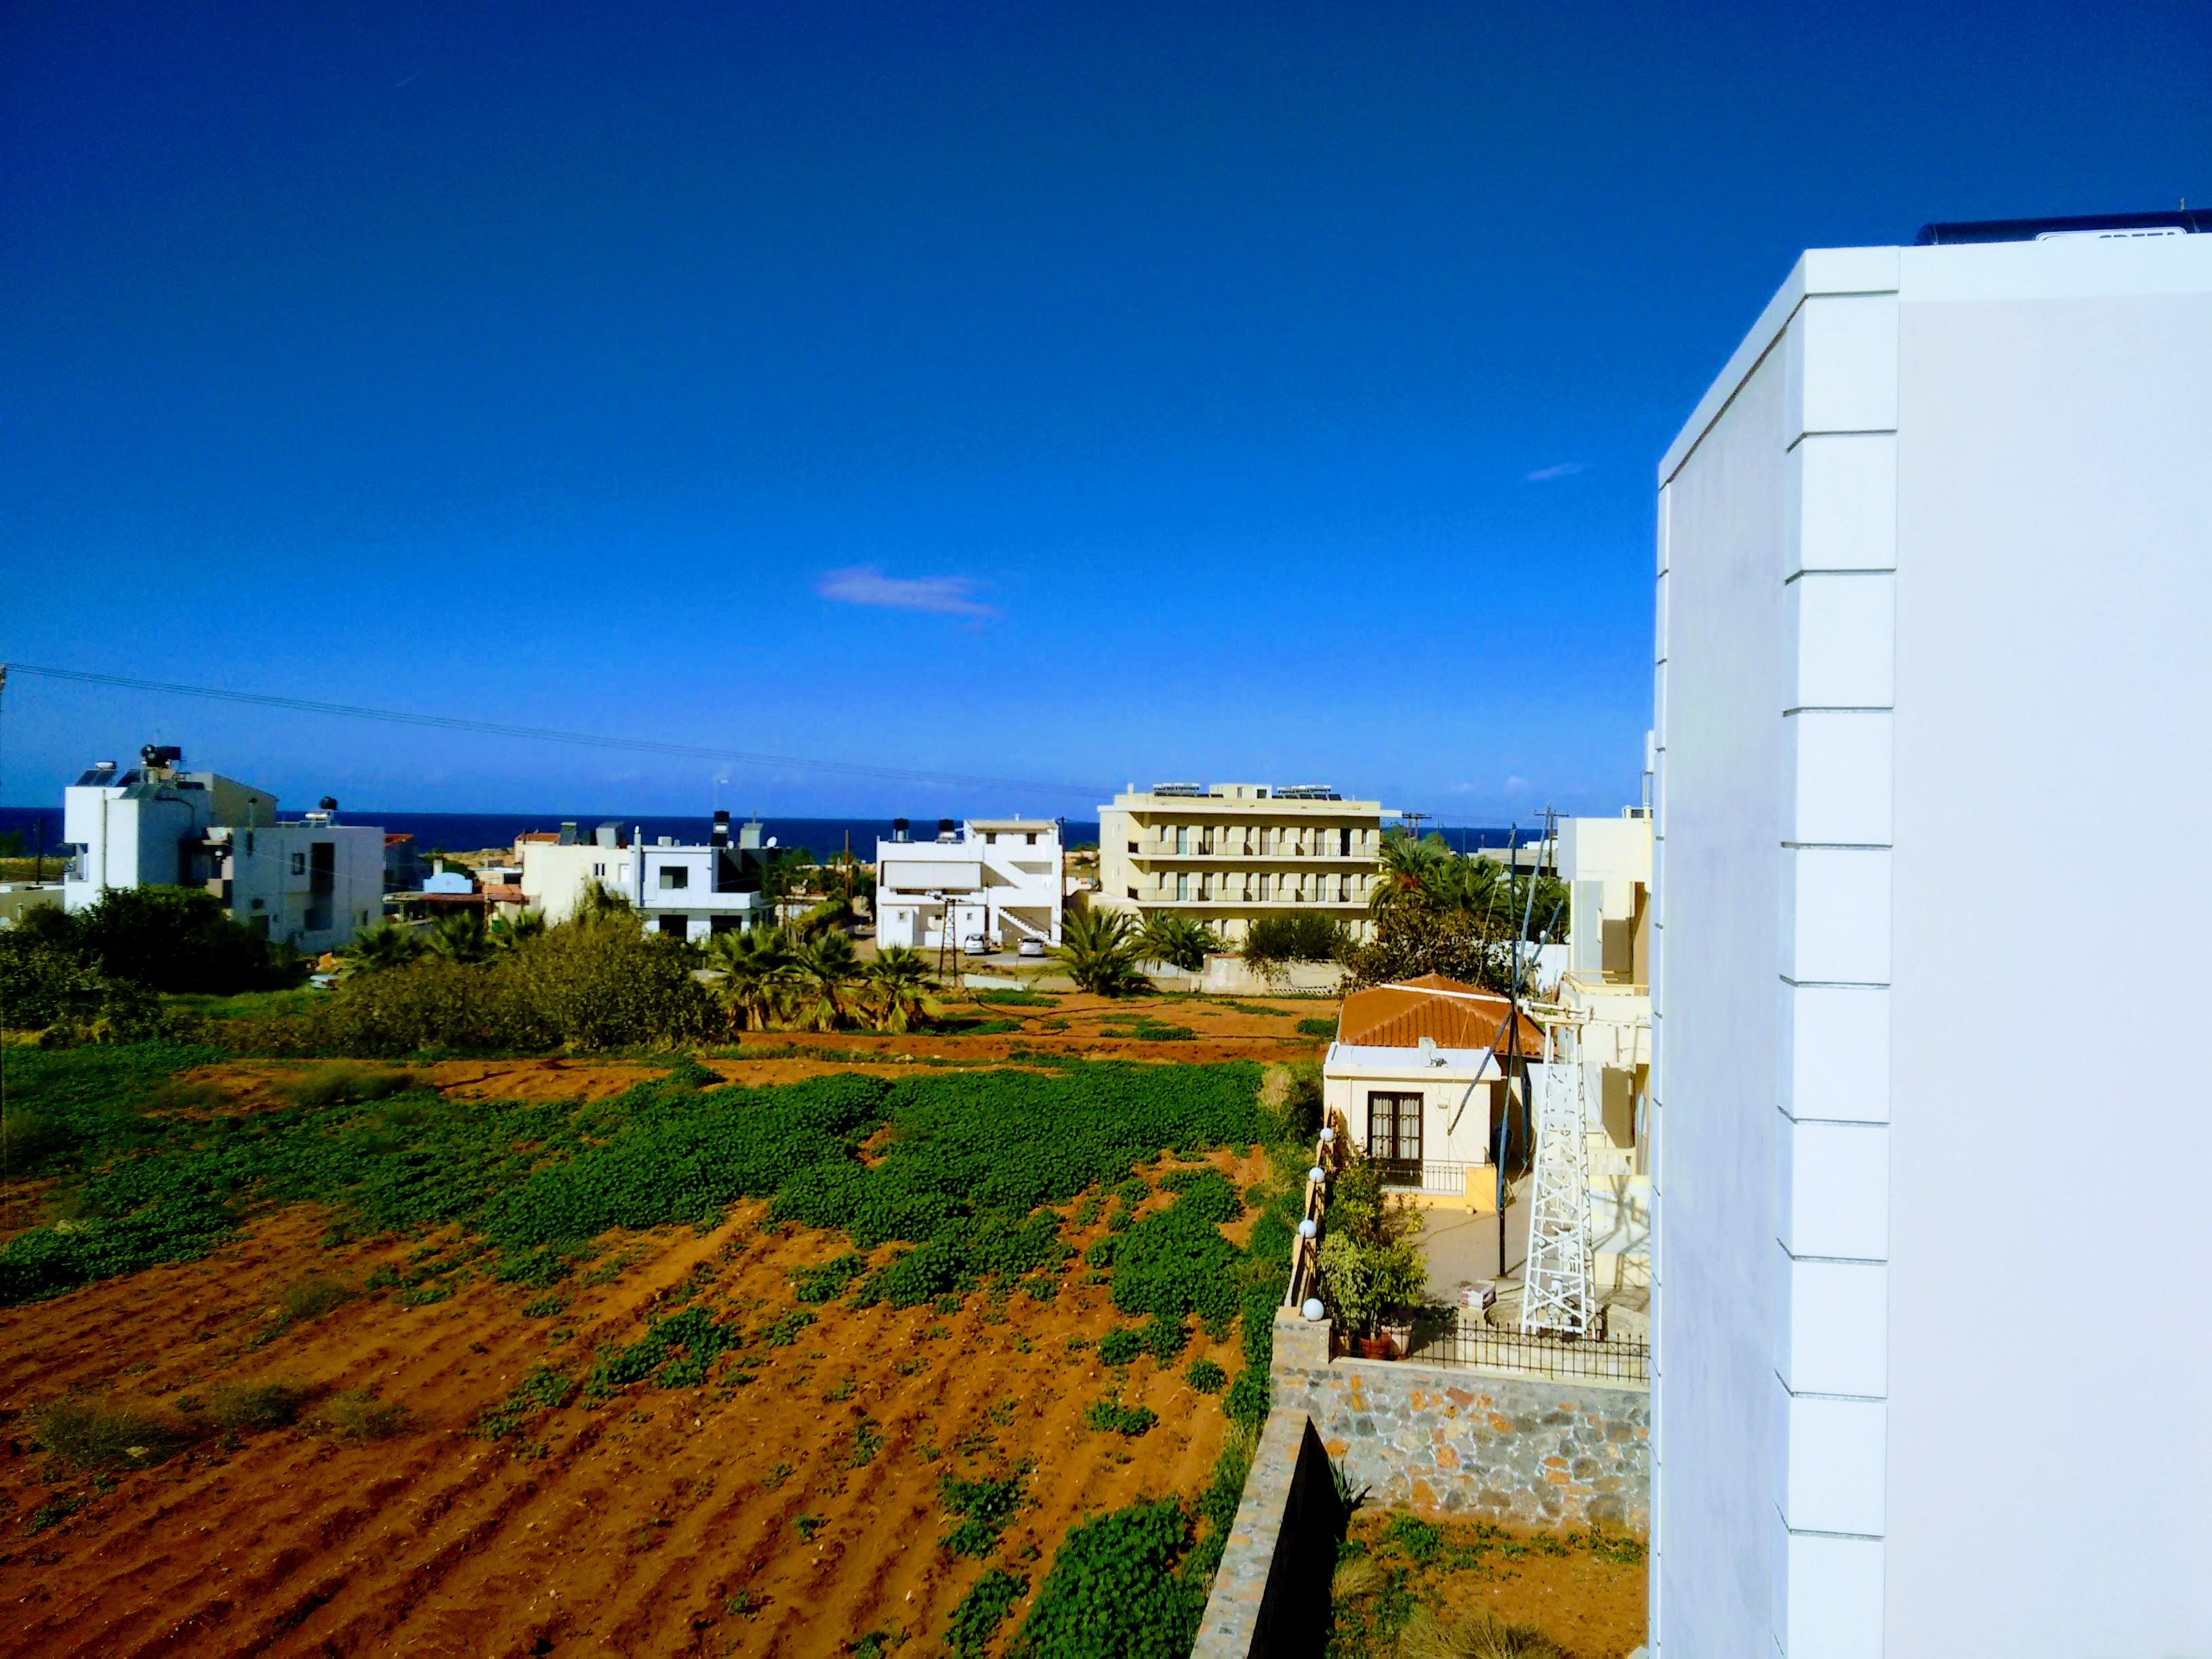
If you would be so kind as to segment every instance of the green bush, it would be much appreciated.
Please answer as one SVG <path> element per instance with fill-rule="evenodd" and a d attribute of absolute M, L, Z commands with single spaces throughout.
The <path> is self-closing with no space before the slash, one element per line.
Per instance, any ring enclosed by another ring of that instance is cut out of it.
<path fill-rule="evenodd" d="M 1175 1570 L 1192 1542 L 1192 1516 L 1170 1496 L 1135 1504 L 1078 1525 L 1068 1532 L 1009 1651 L 1017 1659 L 1184 1659 L 1194 1644 L 1206 1586 L 1188 1582 Z"/>
<path fill-rule="evenodd" d="M 1186 1382 L 1197 1392 L 1208 1395 L 1218 1394 L 1227 1385 L 1226 1371 L 1217 1363 L 1208 1358 L 1200 1358 L 1192 1362 L 1184 1373 Z"/>
<path fill-rule="evenodd" d="M 1211 1327 L 1223 1327 L 1235 1316 L 1239 1251 L 1219 1233 L 1218 1224 L 1236 1219 L 1243 1207 L 1233 1186 L 1217 1171 L 1206 1170 L 1184 1188 L 1169 1209 L 1144 1217 L 1121 1237 L 1112 1261 L 1112 1296 L 1115 1305 L 1126 1314 L 1147 1313 L 1175 1321 L 1194 1313 Z"/>
<path fill-rule="evenodd" d="M 1118 1433 L 1129 1439 L 1140 1437 L 1158 1422 L 1157 1414 L 1146 1407 L 1126 1407 L 1113 1398 L 1100 1398 L 1086 1409 L 1085 1419 L 1089 1427 L 1097 1431 Z"/>
<path fill-rule="evenodd" d="M 92 905 L 74 913 L 49 908 L 31 912 L 18 931 L 79 958 L 100 975 L 159 992 L 226 994 L 297 983 L 303 975 L 295 956 L 287 948 L 273 945 L 230 915 L 214 895 L 199 888 L 143 886 L 108 890 Z"/>
<path fill-rule="evenodd" d="M 307 1389 L 293 1379 L 277 1379 L 254 1382 L 228 1382 L 215 1384 L 209 1395 L 209 1414 L 219 1426 L 230 1431 L 269 1430 L 293 1423 L 307 1398 Z"/>
<path fill-rule="evenodd" d="M 37 1445 L 81 1467 L 117 1465 L 140 1467 L 155 1463 L 183 1446 L 191 1436 L 174 1419 L 146 1407 L 127 1405 L 102 1394 L 70 1393 L 45 1403 L 30 1413 L 31 1436 Z"/>
<path fill-rule="evenodd" d="M 417 1079 L 407 1070 L 354 1061 L 327 1062 L 276 1085 L 276 1091 L 296 1105 L 315 1107 L 379 1100 L 417 1086 Z"/>
<path fill-rule="evenodd" d="M 40 938 L 24 926 L 0 929 L 0 1030 L 53 1033 L 55 1040 L 143 1041 L 161 1035 L 167 1022 L 157 997 L 146 987 L 107 973 L 70 945 Z"/>
<path fill-rule="evenodd" d="M 1101 1362 L 1109 1365 L 1122 1365 L 1133 1362 L 1144 1349 L 1138 1327 L 1119 1327 L 1098 1340 L 1097 1352 Z"/>
<path fill-rule="evenodd" d="M 1298 1020 L 1296 1029 L 1299 1035 L 1320 1040 L 1329 1040 L 1334 1038 L 1338 1029 L 1338 1023 L 1335 1019 L 1324 1018 L 1310 1018 Z"/>
<path fill-rule="evenodd" d="M 343 1393 L 328 1401 L 314 1417 L 313 1426 L 320 1431 L 343 1442 L 356 1443 L 391 1437 L 404 1431 L 409 1417 L 405 1407 L 380 1399 L 372 1387 L 362 1387 Z"/>
<path fill-rule="evenodd" d="M 962 1518 L 941 1540 L 942 1547 L 952 1553 L 984 1558 L 995 1547 L 1000 1536 L 1021 1506 L 1026 1466 L 1000 1480 L 965 1480 L 950 1474 L 939 1475 L 939 1500 L 950 1513 Z"/>
<path fill-rule="evenodd" d="M 983 1659 L 1000 1623 L 1027 1588 L 1027 1580 L 995 1568 L 984 1573 L 955 1608 L 945 1639 L 945 1650 L 951 1659 Z"/>
<path fill-rule="evenodd" d="M 1343 924 L 1333 918 L 1310 912 L 1262 916 L 1252 921 L 1240 951 L 1244 961 L 1262 967 L 1301 961 L 1319 962 L 1339 960 L 1352 945 L 1351 937 Z"/>

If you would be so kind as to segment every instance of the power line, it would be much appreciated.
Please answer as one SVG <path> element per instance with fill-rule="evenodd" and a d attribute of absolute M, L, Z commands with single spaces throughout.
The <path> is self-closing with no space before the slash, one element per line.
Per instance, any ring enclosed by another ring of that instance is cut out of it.
<path fill-rule="evenodd" d="M 904 782 L 947 785 L 1066 797 L 1114 793 L 1113 786 L 969 775 L 777 755 L 529 726 L 453 715 L 382 709 L 283 696 L 198 686 L 16 662 L 0 665 L 0 672 L 227 702 L 323 715 L 634 752 L 808 770 Z"/>

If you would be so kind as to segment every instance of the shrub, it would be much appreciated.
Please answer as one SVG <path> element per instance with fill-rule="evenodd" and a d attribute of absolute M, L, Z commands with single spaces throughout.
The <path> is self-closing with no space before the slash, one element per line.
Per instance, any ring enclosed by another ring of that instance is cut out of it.
<path fill-rule="evenodd" d="M 293 1281 L 279 1295 L 280 1315 L 286 1325 L 301 1323 L 330 1311 L 357 1294 L 351 1287 L 327 1277 L 311 1273 Z"/>
<path fill-rule="evenodd" d="M 1143 1349 L 1138 1328 L 1134 1327 L 1121 1327 L 1109 1333 L 1098 1341 L 1097 1351 L 1100 1361 L 1109 1365 L 1123 1365 L 1133 1361 Z"/>
<path fill-rule="evenodd" d="M 159 1462 L 185 1444 L 190 1435 L 175 1419 L 149 1407 L 125 1404 L 105 1394 L 70 1393 L 46 1403 L 31 1413 L 31 1436 L 40 1447 L 80 1466 L 123 1465 L 143 1466 Z"/>
<path fill-rule="evenodd" d="M 1184 1372 L 1185 1381 L 1197 1392 L 1208 1395 L 1218 1394 L 1227 1384 L 1226 1373 L 1218 1363 L 1207 1358 L 1200 1358 L 1192 1362 Z"/>
<path fill-rule="evenodd" d="M 345 1443 L 358 1443 L 390 1437 L 404 1431 L 409 1415 L 404 1406 L 380 1399 L 372 1387 L 362 1387 L 338 1395 L 325 1402 L 316 1414 L 313 1425 L 322 1432 Z"/>
<path fill-rule="evenodd" d="M 819 1304 L 829 1302 L 842 1293 L 849 1282 L 866 1269 L 866 1258 L 849 1251 L 814 1267 L 798 1270 L 792 1275 L 795 1292 L 801 1303 Z"/>
<path fill-rule="evenodd" d="M 275 1085 L 278 1092 L 296 1105 L 313 1108 L 375 1101 L 416 1086 L 418 1081 L 409 1071 L 343 1060 L 321 1065 Z"/>
<path fill-rule="evenodd" d="M 26 926 L 0 929 L 0 1030 L 52 1032 L 56 1040 L 141 1041 L 161 1035 L 167 1023 L 157 998 L 146 987 L 105 972 L 70 944 L 39 938 Z"/>
<path fill-rule="evenodd" d="M 1203 1585 L 1194 1588 L 1174 1571 L 1191 1543 L 1191 1517 L 1172 1497 L 1136 1503 L 1070 1529 L 1009 1652 L 1018 1659 L 1183 1659 L 1194 1644 L 1204 1601 Z"/>
<path fill-rule="evenodd" d="M 1101 1432 L 1115 1432 L 1130 1438 L 1139 1437 L 1158 1422 L 1157 1414 L 1146 1407 L 1126 1407 L 1112 1398 L 1100 1398 L 1086 1409 L 1085 1419 L 1090 1428 Z"/>
<path fill-rule="evenodd" d="M 295 1380 L 281 1379 L 252 1382 L 223 1382 L 211 1388 L 209 1396 L 209 1414 L 219 1426 L 230 1431 L 269 1430 L 293 1423 L 307 1397 L 307 1390 Z"/>
<path fill-rule="evenodd" d="M 200 889 L 142 886 L 112 890 L 82 911 L 34 911 L 29 926 L 39 938 L 77 957 L 100 975 L 160 992 L 227 994 L 295 983 L 302 976 L 297 960 L 288 949 L 274 945 L 231 915 L 214 895 Z"/>
<path fill-rule="evenodd" d="M 1143 1218 L 1121 1238 L 1113 1258 L 1113 1304 L 1124 1313 L 1146 1313 L 1176 1321 L 1194 1312 L 1210 1325 L 1224 1325 L 1235 1316 L 1239 1252 L 1219 1233 L 1218 1223 L 1236 1219 L 1243 1207 L 1233 1186 L 1217 1171 L 1206 1170 L 1185 1187 L 1168 1209 Z"/>
<path fill-rule="evenodd" d="M 1251 922 L 1240 951 L 1244 961 L 1263 969 L 1292 962 L 1339 961 L 1351 946 L 1351 937 L 1342 923 L 1333 918 L 1310 912 L 1262 916 Z"/>
<path fill-rule="evenodd" d="M 1302 1036 L 1320 1040 L 1329 1040 L 1334 1038 L 1338 1029 L 1338 1023 L 1335 1019 L 1322 1018 L 1308 1018 L 1298 1021 L 1295 1029 Z"/>
<path fill-rule="evenodd" d="M 988 1556 L 1004 1530 L 1022 1505 L 1026 1466 L 1000 1480 L 965 1480 L 947 1474 L 939 1477 L 939 1500 L 949 1512 L 962 1518 L 941 1540 L 942 1547 L 951 1553 L 980 1558 Z"/>
<path fill-rule="evenodd" d="M 984 1573 L 955 1608 L 945 1639 L 945 1650 L 951 1659 L 983 1659 L 994 1636 L 1010 1609 L 1027 1589 L 1027 1580 L 995 1568 Z"/>
<path fill-rule="evenodd" d="M 1563 1650 L 1535 1627 L 1506 1623 L 1489 1610 L 1440 1615 L 1422 1606 L 1414 1607 L 1400 1636 L 1396 1650 L 1406 1659 L 1564 1659 Z"/>

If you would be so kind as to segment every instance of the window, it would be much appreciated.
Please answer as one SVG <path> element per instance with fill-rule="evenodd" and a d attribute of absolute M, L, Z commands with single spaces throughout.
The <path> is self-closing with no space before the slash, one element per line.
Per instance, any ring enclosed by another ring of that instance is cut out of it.
<path fill-rule="evenodd" d="M 1351 896 L 1351 878 L 1347 875 L 1340 875 L 1338 885 L 1338 899 L 1340 902 L 1349 902 Z"/>
<path fill-rule="evenodd" d="M 1132 854 L 1138 854 L 1140 849 L 1139 842 L 1132 841 L 1127 843 L 1127 852 Z"/>
<path fill-rule="evenodd" d="M 682 890 L 688 887 L 689 869 L 680 866 L 663 866 L 659 871 L 659 886 L 662 890 Z"/>
<path fill-rule="evenodd" d="M 1259 898 L 1264 902 L 1271 897 L 1272 878 L 1270 875 L 1264 873 L 1259 877 Z"/>
<path fill-rule="evenodd" d="M 1131 886 L 1127 889 L 1127 897 L 1133 901 L 1139 899 L 1139 890 L 1135 886 Z"/>
<path fill-rule="evenodd" d="M 1177 901 L 1184 901 L 1188 899 L 1188 875 L 1184 872 L 1177 872 L 1175 878 L 1175 896 Z"/>
<path fill-rule="evenodd" d="M 1370 1158 L 1388 1164 L 1418 1165 L 1422 1159 L 1422 1095 L 1417 1092 L 1376 1092 L 1368 1094 L 1367 1152 Z"/>
<path fill-rule="evenodd" d="M 660 917 L 658 921 L 659 932 L 663 935 L 682 939 L 688 938 L 689 927 L 688 918 L 679 915 Z"/>
<path fill-rule="evenodd" d="M 1347 857 L 1352 856 L 1352 849 L 1353 830 L 1346 827 L 1340 832 L 1340 855 Z"/>
<path fill-rule="evenodd" d="M 303 851 L 295 851 L 291 854 L 290 860 L 291 874 L 296 877 L 306 874 L 306 856 Z"/>
<path fill-rule="evenodd" d="M 1176 826 L 1174 834 L 1174 850 L 1178 854 L 1187 854 L 1189 849 L 1189 833 L 1187 826 Z"/>
<path fill-rule="evenodd" d="M 996 845 L 997 831 L 986 831 L 984 839 L 987 845 Z"/>
<path fill-rule="evenodd" d="M 604 879 L 607 872 L 607 866 L 604 861 L 593 863 L 592 872 L 594 878 Z"/>
<path fill-rule="evenodd" d="M 1025 835 L 1025 845 L 1035 846 L 1037 842 L 1037 835 L 1034 832 L 1030 832 Z"/>
<path fill-rule="evenodd" d="M 1258 842 L 1258 851 L 1261 855 L 1266 855 L 1270 853 L 1273 836 L 1273 831 L 1268 828 L 1263 827 L 1259 830 Z"/>
<path fill-rule="evenodd" d="M 1198 897 L 1202 902 L 1209 900 L 1212 896 L 1211 873 L 1200 875 L 1199 884 Z"/>

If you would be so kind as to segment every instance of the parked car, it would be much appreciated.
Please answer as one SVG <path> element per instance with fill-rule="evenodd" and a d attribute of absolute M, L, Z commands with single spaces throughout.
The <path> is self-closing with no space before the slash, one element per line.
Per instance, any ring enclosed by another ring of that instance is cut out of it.
<path fill-rule="evenodd" d="M 971 957 L 987 957 L 993 954 L 993 948 L 984 935 L 981 933 L 970 933 L 963 939 L 963 948 L 965 954 Z"/>
<path fill-rule="evenodd" d="M 1043 957 L 1047 953 L 1043 940 L 1024 936 L 1020 941 L 1018 947 L 1018 955 L 1024 957 Z"/>

